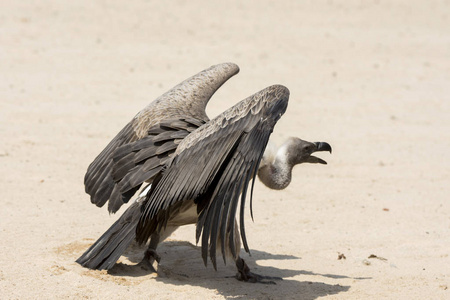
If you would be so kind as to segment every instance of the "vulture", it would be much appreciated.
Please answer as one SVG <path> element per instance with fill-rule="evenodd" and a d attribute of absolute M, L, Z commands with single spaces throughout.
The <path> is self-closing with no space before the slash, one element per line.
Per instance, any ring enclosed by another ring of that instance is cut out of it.
<path fill-rule="evenodd" d="M 310 154 L 319 151 L 331 151 L 331 146 L 324 142 L 311 143 L 297 138 L 289 138 L 278 150 L 270 146 L 265 153 L 269 138 L 277 122 L 287 109 L 289 90 L 281 85 L 270 86 L 241 101 L 213 119 L 209 119 L 205 111 L 209 99 L 223 83 L 239 72 L 238 66 L 232 63 L 223 63 L 209 68 L 187 79 L 153 101 L 142 110 L 126 125 L 89 166 L 84 179 L 85 190 L 90 196 L 91 202 L 100 207 L 108 203 L 108 211 L 113 214 L 145 184 L 143 191 L 124 213 L 76 262 L 89 269 L 110 269 L 134 240 L 141 244 L 148 244 L 141 264 L 154 271 L 152 264 L 161 260 L 156 250 L 157 246 L 180 226 L 196 223 L 196 240 L 201 242 L 201 254 L 206 267 L 209 255 L 213 268 L 217 269 L 216 253 L 219 249 L 225 263 L 228 258 L 236 263 L 238 280 L 251 282 L 264 282 L 271 278 L 252 273 L 246 263 L 239 255 L 242 241 L 244 249 L 249 253 L 244 224 L 244 207 L 249 193 L 251 212 L 253 184 L 256 176 L 269 188 L 281 190 L 291 182 L 292 167 L 301 163 L 327 163 L 323 160 Z M 239 223 L 237 216 L 239 209 Z"/>

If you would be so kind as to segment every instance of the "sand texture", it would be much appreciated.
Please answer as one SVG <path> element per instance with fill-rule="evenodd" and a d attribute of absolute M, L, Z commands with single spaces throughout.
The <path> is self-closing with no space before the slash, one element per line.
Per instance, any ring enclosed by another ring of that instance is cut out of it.
<path fill-rule="evenodd" d="M 0 211 L 0 299 L 444 299 L 450 297 L 450 1 L 119 1 L 19 1 L 5 0 L 0 3 Z M 238 64 L 242 70 L 215 94 L 208 107 L 208 114 L 213 117 L 248 96 L 272 84 L 283 84 L 291 90 L 289 107 L 272 134 L 271 141 L 279 145 L 288 137 L 295 136 L 311 141 L 326 141 L 332 145 L 334 153 L 318 153 L 329 165 L 301 165 L 294 168 L 292 185 L 282 191 L 271 191 L 258 181 L 255 186 L 253 206 L 255 221 L 247 216 L 247 237 L 252 253 L 243 255 L 254 272 L 284 278 L 276 285 L 250 284 L 233 280 L 234 268 L 220 263 L 217 273 L 211 266 L 204 268 L 199 247 L 195 243 L 195 226 L 183 227 L 160 246 L 161 263 L 157 274 L 149 273 L 133 265 L 142 257 L 142 249 L 134 245 L 110 272 L 86 270 L 74 262 L 121 214 L 109 215 L 106 209 L 93 206 L 84 191 L 83 178 L 88 165 L 125 124 L 148 103 L 186 78 L 212 65 L 229 61 Z"/>

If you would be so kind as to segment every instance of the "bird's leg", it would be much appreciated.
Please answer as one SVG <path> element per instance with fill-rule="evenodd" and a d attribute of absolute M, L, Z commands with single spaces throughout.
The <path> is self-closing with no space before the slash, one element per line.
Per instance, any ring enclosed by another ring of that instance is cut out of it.
<path fill-rule="evenodd" d="M 236 278 L 240 281 L 244 281 L 252 283 L 277 284 L 272 280 L 282 280 L 282 278 L 278 277 L 263 276 L 250 272 L 250 268 L 248 266 L 242 258 L 238 256 L 236 260 L 236 264 L 238 271 L 237 275 L 236 273 Z"/>
<path fill-rule="evenodd" d="M 276 284 L 273 280 L 283 280 L 279 277 L 272 277 L 259 275 L 251 272 L 250 269 L 243 259 L 239 256 L 240 250 L 240 237 L 239 228 L 235 218 L 234 235 L 234 251 L 235 255 L 231 256 L 231 251 L 227 251 L 226 256 L 231 257 L 236 260 L 235 261 L 238 272 L 236 275 L 236 279 L 240 281 L 244 281 L 248 282 L 255 283 Z M 228 243 L 226 249 L 229 249 L 230 245 Z M 230 240 L 228 234 L 226 241 Z"/>
<path fill-rule="evenodd" d="M 150 243 L 147 249 L 144 254 L 144 256 L 142 260 L 139 264 L 143 269 L 156 273 L 156 269 L 153 265 L 155 261 L 159 263 L 161 258 L 156 251 L 156 249 L 159 243 L 160 239 L 160 238 L 159 234 L 154 233 L 151 237 Z"/>

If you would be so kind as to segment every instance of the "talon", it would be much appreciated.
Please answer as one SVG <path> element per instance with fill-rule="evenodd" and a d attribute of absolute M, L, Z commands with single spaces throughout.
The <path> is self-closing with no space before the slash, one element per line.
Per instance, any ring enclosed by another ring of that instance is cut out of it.
<path fill-rule="evenodd" d="M 253 283 L 273 284 L 277 284 L 272 280 L 282 280 L 282 278 L 278 277 L 263 276 L 258 274 L 252 273 L 249 268 L 245 262 L 242 258 L 238 258 L 236 261 L 236 265 L 238 269 L 238 274 L 237 272 L 236 277 L 239 281 L 243 281 Z"/>
<path fill-rule="evenodd" d="M 147 249 L 145 253 L 144 258 L 148 259 L 149 261 L 154 260 L 152 261 L 156 260 L 156 262 L 160 263 L 161 258 L 159 254 L 153 249 Z"/>
<path fill-rule="evenodd" d="M 151 249 L 147 249 L 142 260 L 138 265 L 143 269 L 155 273 L 157 272 L 156 267 L 155 269 L 154 264 L 155 260 L 159 265 L 161 258 L 156 251 L 157 250 Z"/>
<path fill-rule="evenodd" d="M 137 264 L 137 265 L 141 267 L 141 269 L 145 270 L 146 271 L 150 271 L 152 273 L 157 273 L 156 269 L 155 269 L 150 261 L 144 258 L 143 257 L 142 261 Z"/>

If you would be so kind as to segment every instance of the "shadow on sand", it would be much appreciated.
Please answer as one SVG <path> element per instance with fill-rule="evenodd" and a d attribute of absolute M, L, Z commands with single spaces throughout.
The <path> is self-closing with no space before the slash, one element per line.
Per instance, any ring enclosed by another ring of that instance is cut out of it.
<path fill-rule="evenodd" d="M 170 241 L 159 244 L 158 251 L 162 258 L 161 263 L 158 267 L 158 274 L 155 280 L 171 284 L 199 286 L 216 291 L 225 297 L 242 298 L 284 298 L 315 299 L 323 296 L 336 294 L 348 291 L 349 286 L 333 285 L 320 282 L 300 281 L 288 278 L 300 275 L 313 275 L 336 279 L 347 278 L 358 280 L 368 279 L 370 278 L 354 278 L 342 275 L 322 274 L 307 271 L 277 268 L 258 265 L 256 261 L 265 260 L 281 260 L 300 259 L 291 255 L 279 255 L 256 250 L 251 250 L 252 257 L 243 256 L 253 272 L 263 275 L 284 278 L 275 285 L 261 284 L 252 284 L 238 281 L 232 278 L 236 272 L 233 262 L 226 266 L 222 263 L 218 267 L 217 273 L 214 271 L 210 264 L 205 268 L 200 252 L 200 248 L 188 242 L 178 241 Z M 107 273 L 113 276 L 122 276 L 141 277 L 151 273 L 136 265 L 130 265 L 119 263 Z M 132 262 L 138 262 L 142 259 L 143 249 L 135 245 L 128 249 L 125 255 Z"/>

